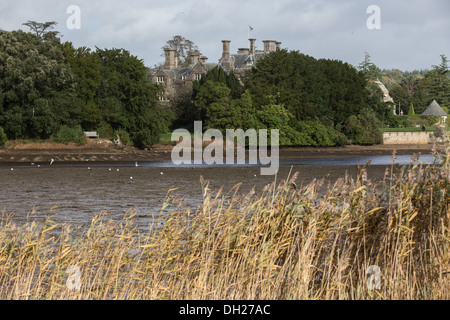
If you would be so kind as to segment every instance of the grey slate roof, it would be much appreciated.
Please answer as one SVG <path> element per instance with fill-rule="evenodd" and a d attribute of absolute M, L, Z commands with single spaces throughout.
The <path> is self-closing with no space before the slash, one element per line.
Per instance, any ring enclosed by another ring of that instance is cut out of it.
<path fill-rule="evenodd" d="M 444 116 L 442 117 L 448 116 L 446 112 L 442 109 L 435 99 L 425 111 L 422 115 L 423 116 Z"/>

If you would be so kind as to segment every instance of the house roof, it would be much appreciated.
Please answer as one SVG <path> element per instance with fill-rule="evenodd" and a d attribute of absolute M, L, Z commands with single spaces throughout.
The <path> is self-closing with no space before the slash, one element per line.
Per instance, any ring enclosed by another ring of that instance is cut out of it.
<path fill-rule="evenodd" d="M 422 115 L 423 116 L 448 116 L 448 115 L 435 100 L 430 104 L 430 105 L 425 111 Z"/>
<path fill-rule="evenodd" d="M 234 65 L 235 69 L 244 69 L 254 65 L 254 63 L 267 54 L 266 52 L 257 52 L 253 55 L 249 53 L 245 53 L 231 54 L 230 56 L 234 61 Z"/>
<path fill-rule="evenodd" d="M 168 76 L 174 79 L 180 79 L 184 76 L 188 76 L 194 73 L 205 73 L 214 67 L 216 65 L 209 63 L 205 64 L 198 62 L 195 66 L 189 65 L 191 66 L 183 67 L 179 66 L 175 68 L 171 69 L 165 69 L 163 64 L 156 68 L 148 69 L 149 76 Z"/>

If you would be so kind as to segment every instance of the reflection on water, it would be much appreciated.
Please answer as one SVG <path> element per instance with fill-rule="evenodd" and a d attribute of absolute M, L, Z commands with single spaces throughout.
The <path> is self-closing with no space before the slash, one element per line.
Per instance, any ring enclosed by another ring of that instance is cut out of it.
<path fill-rule="evenodd" d="M 222 187 L 227 191 L 237 184 L 242 182 L 239 193 L 247 193 L 254 187 L 258 191 L 276 179 L 272 176 L 260 176 L 260 166 L 193 166 L 176 167 L 170 162 L 152 162 L 138 163 L 138 166 L 134 163 L 86 163 L 43 165 L 16 165 L 0 166 L 0 211 L 15 214 L 14 220 L 19 223 L 25 222 L 29 213 L 35 209 L 36 213 L 34 219 L 43 220 L 53 207 L 55 215 L 53 219 L 60 223 L 69 223 L 76 226 L 88 225 L 93 215 L 108 209 L 108 216 L 114 219 L 121 219 L 126 211 L 137 208 L 137 222 L 144 228 L 150 224 L 152 216 L 158 214 L 169 189 L 176 187 L 175 195 L 185 198 L 186 203 L 194 207 L 202 202 L 202 189 L 199 176 L 210 182 L 210 189 L 217 190 Z M 280 163 L 280 170 L 277 177 L 278 181 L 287 178 L 290 171 L 300 173 L 299 180 L 307 183 L 316 178 L 326 177 L 332 182 L 347 172 L 351 175 L 356 175 L 356 164 L 364 165 L 370 158 L 373 162 L 368 171 L 369 178 L 374 180 L 383 177 L 386 166 L 391 165 L 391 156 L 328 160 L 315 160 L 285 161 Z M 397 156 L 396 164 L 410 164 L 411 156 Z M 420 161 L 429 162 L 433 160 L 431 156 L 421 156 Z"/>

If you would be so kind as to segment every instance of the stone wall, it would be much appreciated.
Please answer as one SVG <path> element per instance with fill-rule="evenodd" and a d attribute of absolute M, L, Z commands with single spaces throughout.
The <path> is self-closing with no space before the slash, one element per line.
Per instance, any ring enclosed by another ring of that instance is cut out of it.
<path fill-rule="evenodd" d="M 430 144 L 434 141 L 440 142 L 438 141 L 442 139 L 436 139 L 433 132 L 385 132 L 383 135 L 383 140 L 385 145 L 409 144 Z M 449 134 L 450 137 L 450 131 Z"/>
<path fill-rule="evenodd" d="M 385 132 L 383 135 L 384 144 L 390 145 L 401 144 L 427 144 L 432 143 L 432 139 L 429 135 L 433 136 L 433 133 L 429 132 Z"/>

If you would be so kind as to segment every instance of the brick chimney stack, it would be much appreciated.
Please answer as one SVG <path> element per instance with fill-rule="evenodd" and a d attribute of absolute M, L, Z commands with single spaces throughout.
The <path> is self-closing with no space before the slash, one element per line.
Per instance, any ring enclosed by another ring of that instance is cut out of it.
<path fill-rule="evenodd" d="M 250 43 L 250 54 L 253 55 L 254 55 L 256 50 L 254 49 L 256 49 L 255 42 L 256 44 L 256 39 L 249 39 Z"/>
<path fill-rule="evenodd" d="M 230 45 L 231 41 L 227 40 L 223 40 L 222 43 L 223 41 L 223 50 L 222 59 L 226 59 L 230 54 Z"/>
<path fill-rule="evenodd" d="M 176 68 L 177 66 L 176 49 L 166 48 L 164 49 L 165 55 L 165 68 L 170 70 Z"/>
<path fill-rule="evenodd" d="M 264 45 L 264 52 L 274 52 L 276 49 L 276 41 L 272 40 L 265 40 L 263 41 Z"/>
<path fill-rule="evenodd" d="M 208 58 L 209 57 L 203 56 L 200 57 L 200 62 L 205 65 L 207 64 Z"/>
<path fill-rule="evenodd" d="M 199 61 L 200 59 L 200 55 L 197 53 L 191 53 L 190 57 L 191 59 L 191 65 L 195 66 Z"/>

